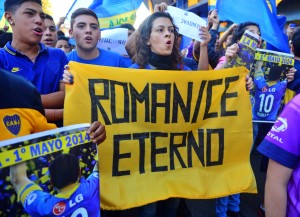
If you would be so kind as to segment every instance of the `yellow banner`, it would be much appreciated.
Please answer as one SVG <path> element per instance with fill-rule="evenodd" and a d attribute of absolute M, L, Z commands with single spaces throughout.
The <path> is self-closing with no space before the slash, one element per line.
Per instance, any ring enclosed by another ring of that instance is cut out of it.
<path fill-rule="evenodd" d="M 136 17 L 136 10 L 134 10 L 121 14 L 109 17 L 103 18 L 99 18 L 100 27 L 101 29 L 112 28 L 119 26 L 124 23 L 129 23 L 133 25 L 135 21 Z"/>
<path fill-rule="evenodd" d="M 212 71 L 164 71 L 116 68 L 90 65 L 69 62 L 70 70 L 74 76 L 74 85 L 67 85 L 64 112 L 64 125 L 100 120 L 106 126 L 107 138 L 105 142 L 98 146 L 101 178 L 101 208 L 111 210 L 126 209 L 172 197 L 207 199 L 243 192 L 255 193 L 257 188 L 249 160 L 252 141 L 252 120 L 249 92 L 246 91 L 245 84 L 246 69 L 242 67 Z"/>

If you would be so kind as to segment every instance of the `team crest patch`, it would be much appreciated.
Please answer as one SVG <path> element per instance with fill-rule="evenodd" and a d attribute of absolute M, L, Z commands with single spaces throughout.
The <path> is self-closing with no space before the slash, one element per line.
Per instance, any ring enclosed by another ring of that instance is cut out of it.
<path fill-rule="evenodd" d="M 21 127 L 21 120 L 19 115 L 15 114 L 11 116 L 7 115 L 3 118 L 4 125 L 6 126 L 6 127 L 12 134 L 17 135 L 18 135 L 19 132 Z"/>
<path fill-rule="evenodd" d="M 58 202 L 60 203 L 56 203 L 52 210 L 54 215 L 56 215 L 56 216 L 61 214 L 65 211 L 66 207 L 66 204 L 63 202 Z"/>

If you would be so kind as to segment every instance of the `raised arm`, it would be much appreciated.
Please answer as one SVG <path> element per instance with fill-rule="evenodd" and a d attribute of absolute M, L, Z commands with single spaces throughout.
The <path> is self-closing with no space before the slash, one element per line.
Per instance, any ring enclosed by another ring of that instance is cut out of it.
<path fill-rule="evenodd" d="M 233 23 L 222 35 L 219 39 L 220 46 L 222 46 L 225 41 L 226 41 L 228 36 L 232 34 L 234 30 L 238 25 L 235 23 Z"/>
<path fill-rule="evenodd" d="M 20 189 L 24 186 L 28 184 L 32 183 L 32 181 L 28 179 L 26 172 L 27 169 L 26 162 L 24 162 L 19 164 L 11 166 L 10 169 L 10 179 L 13 186 L 16 192 L 19 194 Z"/>
<path fill-rule="evenodd" d="M 211 38 L 211 36 L 209 32 L 207 27 L 202 26 L 201 28 L 200 26 L 200 33 L 199 35 L 202 42 L 200 42 L 200 52 L 198 66 L 198 70 L 207 70 L 209 69 L 208 54 L 208 49 L 207 47 L 209 42 Z"/>

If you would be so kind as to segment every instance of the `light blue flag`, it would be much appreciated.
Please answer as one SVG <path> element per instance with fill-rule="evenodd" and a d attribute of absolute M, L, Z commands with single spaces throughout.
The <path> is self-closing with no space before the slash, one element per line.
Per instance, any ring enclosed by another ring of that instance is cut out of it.
<path fill-rule="evenodd" d="M 241 0 L 218 0 L 216 7 L 218 10 L 218 14 L 221 20 L 229 20 L 239 24 L 240 23 L 248 21 L 251 21 L 259 24 L 262 36 L 263 39 L 276 48 L 280 51 L 284 52 L 289 53 L 290 51 L 287 40 L 283 32 L 278 25 L 277 20 L 275 15 L 271 13 L 271 11 L 268 7 L 266 1 L 262 0 L 253 0 L 249 1 Z"/>
<path fill-rule="evenodd" d="M 96 13 L 99 19 L 101 29 L 112 28 L 118 27 L 119 26 L 124 23 L 129 23 L 133 25 L 135 21 L 136 17 L 136 11 L 140 6 L 143 1 L 144 0 L 94 0 L 92 4 L 88 7 Z"/>
<path fill-rule="evenodd" d="M 4 16 L 4 0 L 0 0 L 0 29 L 4 27 L 4 25 L 8 25 L 8 24 Z M 10 27 L 9 32 L 11 32 L 11 28 Z"/>
<path fill-rule="evenodd" d="M 4 0 L 0 0 L 1 4 L 0 2 L 0 20 L 1 20 L 4 14 Z"/>

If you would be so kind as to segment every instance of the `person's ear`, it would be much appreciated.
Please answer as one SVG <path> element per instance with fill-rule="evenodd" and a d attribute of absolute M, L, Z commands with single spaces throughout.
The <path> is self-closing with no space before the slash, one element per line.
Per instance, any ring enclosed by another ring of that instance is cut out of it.
<path fill-rule="evenodd" d="M 73 34 L 73 30 L 71 29 L 69 29 L 69 34 L 70 38 L 74 38 Z"/>
<path fill-rule="evenodd" d="M 11 12 L 5 12 L 4 17 L 5 15 L 5 18 L 8 22 L 10 25 L 14 25 L 14 23 Z"/>

